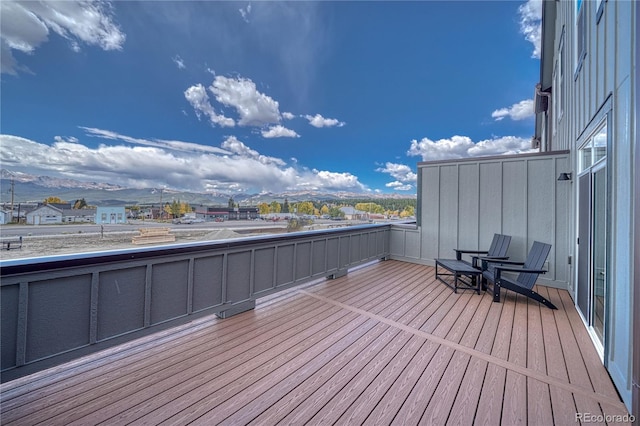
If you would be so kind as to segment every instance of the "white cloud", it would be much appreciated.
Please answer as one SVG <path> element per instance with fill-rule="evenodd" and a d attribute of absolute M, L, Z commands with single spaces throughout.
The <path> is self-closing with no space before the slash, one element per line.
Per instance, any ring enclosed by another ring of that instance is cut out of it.
<path fill-rule="evenodd" d="M 227 138 L 219 148 L 187 142 L 137 138 L 102 129 L 82 128 L 90 135 L 104 138 L 105 142 L 96 147 L 85 146 L 82 142 L 69 142 L 60 138 L 50 145 L 11 135 L 0 135 L 0 161 L 4 167 L 24 172 L 92 181 L 97 181 L 138 188 L 165 186 L 169 188 L 196 191 L 204 191 L 214 189 L 224 191 L 279 191 L 310 189 L 330 191 L 367 191 L 366 187 L 352 173 L 312 170 L 289 165 L 282 159 L 265 156 L 252 149 L 234 137 Z"/>
<path fill-rule="evenodd" d="M 216 76 L 212 84 L 209 89 L 215 96 L 217 101 L 223 105 L 235 108 L 240 118 L 237 123 L 241 126 L 255 126 L 257 127 L 270 124 L 278 124 L 280 120 L 279 103 L 270 97 L 258 91 L 254 82 L 249 79 L 239 77 L 237 78 L 229 78 L 222 76 Z"/>
<path fill-rule="evenodd" d="M 105 50 L 120 50 L 125 42 L 126 36 L 113 20 L 113 12 L 110 3 L 102 1 L 92 2 L 88 1 L 72 2 L 67 1 L 17 2 L 9 0 L 3 0 L 0 4 L 0 36 L 2 45 L 1 52 L 2 56 L 1 69 L 3 73 L 15 74 L 24 69 L 18 65 L 13 56 L 12 50 L 18 50 L 25 53 L 33 53 L 39 46 L 47 41 L 51 31 L 68 40 L 73 51 L 79 51 L 81 43 L 98 46 Z"/>
<path fill-rule="evenodd" d="M 332 190 L 344 190 L 365 191 L 366 187 L 359 182 L 358 178 L 350 173 L 346 172 L 336 172 L 312 170 L 314 179 L 307 179 L 313 185 L 307 185 L 307 187 L 311 186 L 311 189 L 321 190 L 319 189 Z"/>
<path fill-rule="evenodd" d="M 496 110 L 492 113 L 492 117 L 498 122 L 506 117 L 512 118 L 510 119 L 517 121 L 526 119 L 531 118 L 535 116 L 534 109 L 534 100 L 528 99 L 515 104 L 507 108 L 503 108 Z"/>
<path fill-rule="evenodd" d="M 54 140 L 57 142 L 65 142 L 76 143 L 80 140 L 76 139 L 78 138 L 72 137 L 54 136 Z"/>
<path fill-rule="evenodd" d="M 408 191 L 413 189 L 413 185 L 409 184 L 404 184 L 398 181 L 394 181 L 394 182 L 387 183 L 385 186 L 389 188 L 391 188 L 397 191 Z"/>
<path fill-rule="evenodd" d="M 136 138 L 120 134 L 112 131 L 101 129 L 80 126 L 78 127 L 86 131 L 87 136 L 96 137 L 111 140 L 119 140 L 130 144 L 143 145 L 178 151 L 191 152 L 201 152 L 210 153 L 229 154 L 229 152 L 219 148 L 188 142 L 157 139 L 146 139 Z M 73 138 L 75 143 L 79 142 L 77 138 Z M 55 137 L 56 142 L 63 141 Z"/>
<path fill-rule="evenodd" d="M 518 8 L 518 12 L 520 16 L 520 32 L 525 35 L 526 40 L 532 43 L 534 47 L 532 57 L 539 59 L 541 54 L 541 30 L 542 8 L 542 0 L 529 0 Z"/>
<path fill-rule="evenodd" d="M 294 130 L 288 129 L 281 125 L 273 126 L 266 130 L 262 130 L 261 133 L 264 138 L 292 137 L 301 137 Z"/>
<path fill-rule="evenodd" d="M 243 20 L 247 23 L 249 23 L 249 16 L 251 13 L 251 11 L 252 7 L 250 3 L 244 9 L 242 8 L 239 9 L 240 14 Z"/>
<path fill-rule="evenodd" d="M 289 112 L 283 112 L 282 115 L 283 118 L 289 120 L 295 118 L 295 115 Z"/>
<path fill-rule="evenodd" d="M 186 69 L 186 67 L 184 63 L 184 60 L 178 55 L 177 55 L 171 59 L 177 65 L 178 69 Z"/>
<path fill-rule="evenodd" d="M 223 115 L 218 115 L 210 103 L 206 90 L 201 84 L 197 84 L 197 85 L 189 87 L 184 93 L 185 98 L 190 102 L 195 111 L 195 112 L 199 119 L 202 114 L 206 115 L 209 119 L 212 125 L 218 125 L 222 127 L 231 127 L 235 126 L 235 121 L 231 118 L 226 117 Z"/>
<path fill-rule="evenodd" d="M 413 140 L 407 153 L 409 156 L 421 156 L 423 161 L 430 161 L 482 156 L 508 154 L 514 154 L 532 152 L 530 145 L 530 139 L 511 136 L 500 137 L 482 141 L 475 143 L 468 137 L 464 136 L 454 136 L 449 139 L 443 139 L 436 141 L 425 138 L 419 141 Z"/>
<path fill-rule="evenodd" d="M 417 179 L 417 175 L 408 165 L 386 162 L 385 167 L 376 169 L 376 171 L 388 174 L 396 180 L 385 185 L 386 187 L 391 188 L 397 191 L 407 191 L 413 189 Z"/>
<path fill-rule="evenodd" d="M 384 168 L 379 168 L 375 171 L 386 173 L 390 175 L 397 180 L 404 183 L 415 183 L 417 179 L 417 175 L 409 166 L 402 164 L 387 162 Z"/>
<path fill-rule="evenodd" d="M 229 136 L 221 145 L 221 147 L 240 157 L 254 159 L 263 164 L 274 164 L 280 166 L 284 166 L 287 164 L 281 159 L 262 155 L 247 146 L 234 136 Z"/>
<path fill-rule="evenodd" d="M 316 116 L 307 115 L 303 116 L 310 122 L 308 123 L 317 128 L 328 127 L 335 127 L 333 126 L 341 127 L 347 124 L 336 119 L 326 118 L 319 114 L 314 115 Z"/>

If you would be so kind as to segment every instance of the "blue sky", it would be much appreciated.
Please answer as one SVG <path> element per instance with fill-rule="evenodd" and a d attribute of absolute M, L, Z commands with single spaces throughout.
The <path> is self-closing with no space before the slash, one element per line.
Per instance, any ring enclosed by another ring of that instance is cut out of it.
<path fill-rule="evenodd" d="M 333 192 L 416 194 L 416 164 L 421 161 L 528 151 L 534 130 L 533 94 L 539 75 L 539 1 L 287 2 L 68 2 L 3 2 L 1 6 L 1 98 L 0 159 L 3 168 L 18 172 L 111 183 L 131 187 L 162 187 L 197 191 L 244 192 L 313 190 Z"/>

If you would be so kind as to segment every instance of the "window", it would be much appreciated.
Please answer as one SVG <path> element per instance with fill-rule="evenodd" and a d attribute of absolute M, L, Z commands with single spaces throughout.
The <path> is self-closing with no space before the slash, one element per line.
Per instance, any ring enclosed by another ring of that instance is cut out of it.
<path fill-rule="evenodd" d="M 584 145 L 580 148 L 579 155 L 579 171 L 582 172 L 606 157 L 607 149 L 607 123 L 605 119 L 601 126 L 588 138 Z"/>
<path fill-rule="evenodd" d="M 576 24 L 574 41 L 575 39 L 575 57 L 576 65 L 574 78 L 576 78 L 581 68 L 584 59 L 586 55 L 586 13 L 587 7 L 582 5 L 584 4 L 583 0 L 576 0 Z"/>

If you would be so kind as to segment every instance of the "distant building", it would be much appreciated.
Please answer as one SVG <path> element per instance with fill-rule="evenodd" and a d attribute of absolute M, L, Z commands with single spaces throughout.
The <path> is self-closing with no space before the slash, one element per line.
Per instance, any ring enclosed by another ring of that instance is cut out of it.
<path fill-rule="evenodd" d="M 229 215 L 229 220 L 251 220 L 255 219 L 259 217 L 259 213 L 258 208 L 250 207 L 238 207 L 240 208 L 228 209 Z"/>
<path fill-rule="evenodd" d="M 0 210 L 0 223 L 2 224 L 6 224 L 11 222 L 12 220 L 12 212 L 10 211 Z"/>
<path fill-rule="evenodd" d="M 204 207 L 200 208 L 196 208 L 195 213 L 197 219 L 202 219 L 206 221 L 225 220 L 229 219 L 229 208 Z"/>
<path fill-rule="evenodd" d="M 341 207 L 340 209 L 344 214 L 345 219 L 350 220 L 366 220 L 367 218 L 367 212 L 361 211 L 356 209 L 352 207 Z"/>
<path fill-rule="evenodd" d="M 34 225 L 49 224 L 57 224 L 62 223 L 63 214 L 63 210 L 59 208 L 55 207 L 51 205 L 44 204 L 26 213 L 26 223 Z"/>
<path fill-rule="evenodd" d="M 258 218 L 259 216 L 258 208 L 252 207 L 229 208 L 215 207 L 202 207 L 195 210 L 196 218 L 206 220 L 204 221 L 227 220 L 252 220 Z"/>
<path fill-rule="evenodd" d="M 63 209 L 62 223 L 93 223 L 95 219 L 96 215 L 96 209 Z"/>
<path fill-rule="evenodd" d="M 123 224 L 127 222 L 125 207 L 97 207 L 95 218 L 95 224 Z"/>

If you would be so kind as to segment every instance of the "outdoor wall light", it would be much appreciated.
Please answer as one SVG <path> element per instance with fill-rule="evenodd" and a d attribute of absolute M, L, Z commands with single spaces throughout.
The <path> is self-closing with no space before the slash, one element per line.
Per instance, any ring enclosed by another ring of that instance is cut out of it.
<path fill-rule="evenodd" d="M 572 173 L 560 173 L 560 174 L 557 180 L 560 181 L 571 181 L 572 179 Z"/>

